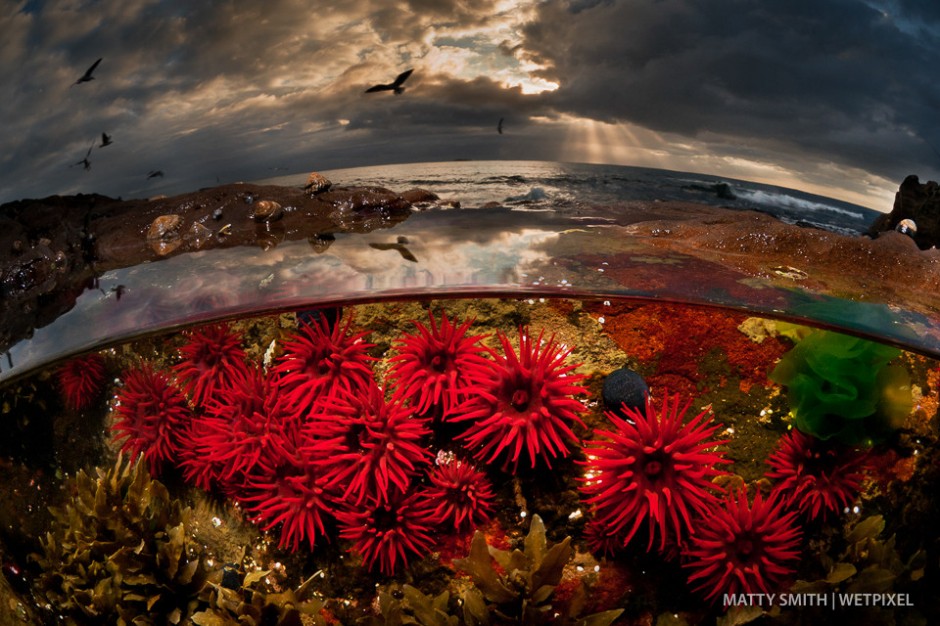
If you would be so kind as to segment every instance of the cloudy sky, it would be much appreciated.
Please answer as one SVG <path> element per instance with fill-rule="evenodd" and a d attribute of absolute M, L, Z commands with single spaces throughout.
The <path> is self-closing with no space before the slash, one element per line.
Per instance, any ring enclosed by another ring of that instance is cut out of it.
<path fill-rule="evenodd" d="M 255 180 L 289 173 L 391 163 L 470 159 L 538 159 L 661 167 L 780 184 L 887 211 L 900 180 L 913 172 L 923 179 L 940 179 L 940 1 L 928 0 L 269 0 L 263 3 L 250 0 L 6 0 L 0 9 L 0 116 L 0 202 L 59 193 L 96 192 L 124 198 L 177 193 L 236 180 Z M 415 69 L 402 95 L 362 92 L 410 67 Z M 94 81 L 73 84 L 99 56 Z M 102 131 L 112 135 L 113 145 L 99 147 Z M 89 171 L 79 163 L 92 145 Z M 505 133 L 495 132 L 501 117 Z"/>

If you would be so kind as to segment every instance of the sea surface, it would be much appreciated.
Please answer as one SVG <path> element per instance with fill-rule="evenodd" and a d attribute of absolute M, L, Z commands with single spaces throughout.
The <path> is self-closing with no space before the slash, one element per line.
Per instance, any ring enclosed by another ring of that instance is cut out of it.
<path fill-rule="evenodd" d="M 862 234 L 880 213 L 858 205 L 782 187 L 693 173 L 637 167 L 533 161 L 454 161 L 377 166 L 334 170 L 323 173 L 337 186 L 382 186 L 398 191 L 414 187 L 427 189 L 439 195 L 442 199 L 459 201 L 462 208 L 479 207 L 492 202 L 532 209 L 602 205 L 609 206 L 632 201 L 684 201 L 744 210 L 755 210 L 771 214 L 784 221 L 852 235 Z M 256 182 L 289 186 L 303 186 L 307 174 L 296 174 Z"/>

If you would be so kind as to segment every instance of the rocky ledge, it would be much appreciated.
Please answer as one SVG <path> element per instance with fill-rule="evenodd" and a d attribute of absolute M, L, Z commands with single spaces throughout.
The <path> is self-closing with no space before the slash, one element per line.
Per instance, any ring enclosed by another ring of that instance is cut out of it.
<path fill-rule="evenodd" d="M 886 231 L 900 230 L 912 236 L 920 249 L 940 248 L 940 185 L 932 180 L 922 184 L 917 175 L 910 175 L 905 178 L 896 194 L 892 211 L 877 218 L 869 228 L 868 234 L 874 238 Z"/>
<path fill-rule="evenodd" d="M 167 258 L 181 253 L 220 247 L 257 246 L 267 249 L 287 240 L 308 239 L 312 245 L 328 246 L 336 232 L 363 232 L 389 227 L 405 219 L 413 209 L 437 202 L 435 194 L 417 189 L 399 193 L 376 187 L 335 188 L 320 174 L 312 174 L 305 189 L 247 184 L 225 185 L 176 196 L 124 201 L 94 194 L 16 201 L 0 206 L 0 352 L 72 308 L 77 297 L 86 289 L 97 287 L 97 278 L 108 270 Z"/>

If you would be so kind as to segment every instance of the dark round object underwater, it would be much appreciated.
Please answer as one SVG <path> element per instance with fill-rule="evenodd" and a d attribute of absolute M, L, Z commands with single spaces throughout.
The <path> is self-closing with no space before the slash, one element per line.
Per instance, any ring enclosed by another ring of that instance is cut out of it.
<path fill-rule="evenodd" d="M 222 587 L 233 590 L 237 590 L 241 588 L 242 584 L 242 577 L 236 564 L 232 563 L 228 563 L 223 566 L 221 584 Z"/>
<path fill-rule="evenodd" d="M 606 378 L 602 391 L 602 398 L 606 408 L 622 416 L 624 415 L 623 404 L 641 413 L 645 413 L 646 397 L 650 391 L 643 377 L 631 369 L 625 367 L 614 371 Z"/>
<path fill-rule="evenodd" d="M 341 307 L 329 306 L 296 312 L 299 323 L 312 324 L 319 324 L 321 320 L 325 320 L 329 331 L 332 331 L 341 315 Z"/>

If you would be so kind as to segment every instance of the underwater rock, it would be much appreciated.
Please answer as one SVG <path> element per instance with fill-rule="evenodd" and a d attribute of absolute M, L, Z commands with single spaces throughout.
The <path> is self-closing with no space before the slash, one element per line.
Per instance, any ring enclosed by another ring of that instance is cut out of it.
<path fill-rule="evenodd" d="M 646 397 L 649 393 L 649 388 L 645 380 L 637 372 L 625 367 L 610 373 L 605 380 L 602 391 L 602 396 L 605 407 L 609 410 L 622 415 L 624 407 L 638 411 L 645 411 Z"/>
<path fill-rule="evenodd" d="M 940 246 L 940 184 L 931 180 L 921 184 L 917 175 L 909 175 L 902 182 L 896 195 L 894 204 L 891 212 L 880 216 L 869 227 L 868 234 L 876 238 L 883 232 L 895 230 L 903 220 L 911 220 L 917 225 L 913 233 L 908 233 L 922 250 Z"/>

